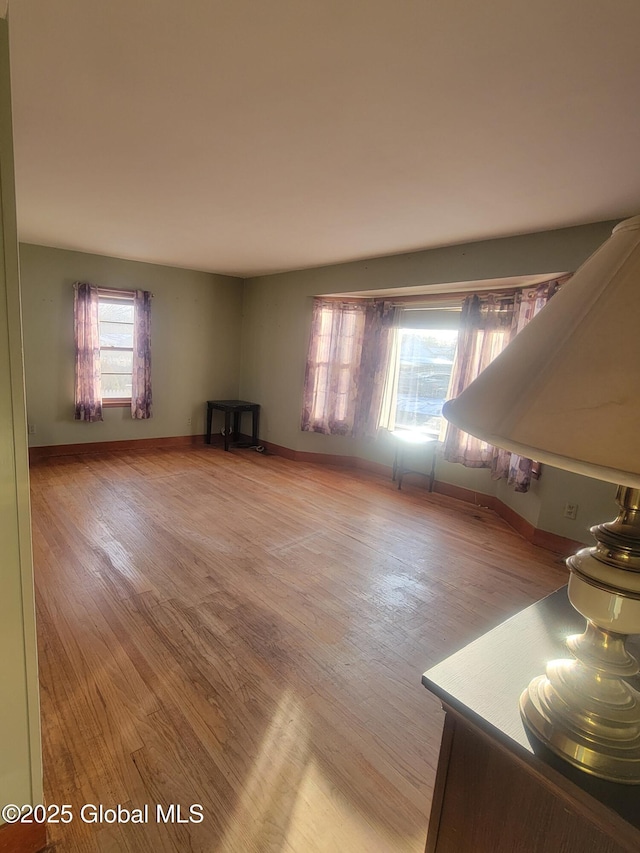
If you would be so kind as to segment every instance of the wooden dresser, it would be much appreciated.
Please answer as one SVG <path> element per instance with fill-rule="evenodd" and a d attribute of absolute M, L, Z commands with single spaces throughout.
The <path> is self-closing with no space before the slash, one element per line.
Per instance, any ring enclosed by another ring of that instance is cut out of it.
<path fill-rule="evenodd" d="M 543 673 L 547 660 L 569 657 L 563 639 L 584 629 L 584 621 L 569 604 L 564 588 L 513 617 L 423 675 L 423 684 L 442 700 L 446 715 L 426 849 L 427 853 L 640 853 L 640 787 L 608 783 L 573 768 L 537 743 L 531 744 L 519 715 L 518 698 L 533 676 Z M 640 645 L 635 638 L 628 648 L 640 656 Z"/>

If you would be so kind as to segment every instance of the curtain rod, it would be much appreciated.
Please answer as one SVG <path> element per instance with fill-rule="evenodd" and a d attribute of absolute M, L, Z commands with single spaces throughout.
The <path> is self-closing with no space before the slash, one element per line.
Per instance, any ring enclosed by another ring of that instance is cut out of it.
<path fill-rule="evenodd" d="M 415 294 L 404 296 L 397 294 L 393 296 L 383 296 L 377 297 L 373 296 L 359 297 L 349 296 L 341 297 L 337 295 L 312 297 L 330 302 L 361 303 L 365 301 L 381 301 L 388 302 L 401 307 L 407 305 L 427 305 L 442 302 L 459 301 L 461 305 L 465 298 L 473 295 L 486 296 L 490 294 L 501 300 L 511 298 L 517 293 L 538 288 L 556 281 L 560 287 L 573 276 L 571 272 L 558 277 L 553 277 L 535 284 L 526 284 L 514 286 L 507 288 L 491 288 L 472 290 L 442 292 L 429 294 Z"/>
<path fill-rule="evenodd" d="M 365 302 L 387 302 L 397 306 L 412 305 L 424 305 L 437 303 L 457 301 L 461 304 L 467 296 L 474 295 L 470 290 L 465 292 L 454 292 L 434 294 L 414 295 L 403 297 L 396 296 L 392 297 L 360 297 L 318 296 L 312 298 L 334 303 L 348 303 L 361 304 Z M 516 291 L 512 290 L 484 291 L 477 291 L 485 295 L 492 293 L 508 299 L 509 295 L 513 296 Z"/>
<path fill-rule="evenodd" d="M 132 296 L 138 288 L 135 288 L 131 290 L 125 289 L 108 288 L 97 285 L 96 286 L 100 294 L 108 297 L 119 298 L 126 298 Z M 153 298 L 155 294 L 150 292 L 151 297 Z"/>

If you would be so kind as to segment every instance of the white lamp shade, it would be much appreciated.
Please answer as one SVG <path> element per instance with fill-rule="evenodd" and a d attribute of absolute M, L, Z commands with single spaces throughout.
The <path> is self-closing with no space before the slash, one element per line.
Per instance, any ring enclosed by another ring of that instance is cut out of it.
<path fill-rule="evenodd" d="M 488 368 L 457 398 L 444 405 L 445 417 L 461 429 L 494 445 L 563 469 L 614 483 L 640 488 L 640 215 L 619 224 L 607 242 L 602 245 Z"/>

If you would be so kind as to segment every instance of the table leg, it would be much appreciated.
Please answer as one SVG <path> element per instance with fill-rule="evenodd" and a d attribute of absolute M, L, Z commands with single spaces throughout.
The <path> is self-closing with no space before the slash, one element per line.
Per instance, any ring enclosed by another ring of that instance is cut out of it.
<path fill-rule="evenodd" d="M 259 408 L 257 405 L 252 412 L 252 440 L 253 446 L 257 446 L 259 441 Z"/>
<path fill-rule="evenodd" d="M 227 451 L 229 450 L 229 443 L 231 427 L 231 415 L 230 411 L 225 411 L 225 425 L 224 446 L 224 450 Z"/>
<path fill-rule="evenodd" d="M 432 456 L 431 465 L 429 476 L 429 492 L 432 492 L 433 490 L 435 478 L 436 458 L 436 450 L 437 444 L 434 444 L 432 452 Z"/>
<path fill-rule="evenodd" d="M 404 453 L 405 449 L 404 446 L 400 446 L 397 452 L 396 460 L 396 464 L 395 475 L 397 476 L 398 486 L 398 490 L 401 490 L 403 478 L 405 470 L 404 465 Z"/>
<path fill-rule="evenodd" d="M 213 410 L 211 406 L 207 406 L 207 415 L 206 438 L 206 443 L 210 445 L 211 443 L 212 424 L 212 420 Z"/>

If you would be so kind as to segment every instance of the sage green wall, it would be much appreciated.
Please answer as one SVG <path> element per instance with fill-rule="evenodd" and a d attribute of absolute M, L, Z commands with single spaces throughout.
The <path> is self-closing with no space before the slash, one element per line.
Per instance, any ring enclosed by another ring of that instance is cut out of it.
<path fill-rule="evenodd" d="M 26 244 L 20 245 L 28 423 L 37 431 L 29 437 L 31 446 L 40 446 L 198 434 L 204 434 L 206 399 L 236 397 L 239 383 L 242 279 Z M 74 399 L 73 283 L 77 280 L 88 281 L 99 286 L 126 289 L 143 289 L 153 291 L 152 316 L 152 371 L 154 414 L 150 420 L 133 420 L 127 408 L 105 408 L 103 423 L 76 422 L 73 418 Z"/>
<path fill-rule="evenodd" d="M 21 336 L 17 232 L 16 226 L 7 22 L 0 18 L 0 540 L 2 544 L 2 568 L 0 572 L 0 682 L 2 690 L 0 705 L 0 804 L 42 803 L 42 780 L 32 559 L 27 448 Z"/>
<path fill-rule="evenodd" d="M 390 465 L 394 452 L 388 436 L 370 442 L 303 432 L 300 428 L 303 383 L 313 296 L 330 293 L 342 293 L 569 271 L 574 271 L 610 234 L 615 221 L 590 225 L 311 269 L 248 279 L 244 289 L 242 361 L 240 395 L 262 405 L 261 439 L 296 450 L 341 455 L 352 455 Z M 439 460 L 437 479 L 486 494 L 495 494 L 533 525 L 577 540 L 590 541 L 588 527 L 596 513 L 601 520 L 615 514 L 609 499 L 611 488 L 586 478 L 568 479 L 564 473 L 546 466 L 543 479 L 526 495 L 517 494 L 502 483 L 493 483 L 487 471 L 468 469 Z M 574 521 L 563 518 L 561 510 L 566 502 L 579 503 L 578 518 Z"/>
<path fill-rule="evenodd" d="M 615 503 L 616 485 L 596 480 L 569 472 L 551 468 L 552 476 L 542 476 L 537 486 L 541 506 L 538 527 L 544 530 L 550 530 L 566 537 L 579 539 L 593 545 L 593 539 L 588 533 L 589 528 L 593 525 L 612 520 L 617 514 L 617 504 Z M 566 501 L 578 503 L 578 516 L 575 522 L 562 516 Z M 576 526 L 584 532 L 584 536 L 573 536 Z"/>
<path fill-rule="evenodd" d="M 241 397 L 261 402 L 261 439 L 296 450 L 358 457 L 390 466 L 394 448 L 388 435 L 368 442 L 301 432 L 299 424 L 313 295 L 350 292 L 573 270 L 610 235 L 614 222 L 579 227 L 250 279 L 243 283 L 239 279 L 30 245 L 21 245 L 26 380 L 28 420 L 37 430 L 29 439 L 36 446 L 204 433 L 204 401 L 213 397 Z M 153 353 L 154 419 L 134 422 L 126 409 L 106 409 L 104 423 L 88 424 L 73 421 L 73 364 L 72 285 L 75 280 L 88 280 L 105 287 L 138 288 L 153 290 Z M 576 477 L 546 466 L 543 477 L 525 496 L 491 480 L 488 471 L 468 469 L 438 460 L 438 479 L 483 494 L 495 495 L 536 527 L 588 543 L 588 526 L 614 514 L 611 487 L 586 478 Z M 561 512 L 568 501 L 579 505 L 577 520 L 565 519 Z"/>

